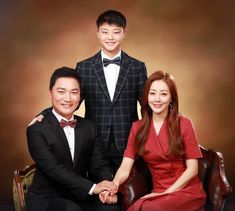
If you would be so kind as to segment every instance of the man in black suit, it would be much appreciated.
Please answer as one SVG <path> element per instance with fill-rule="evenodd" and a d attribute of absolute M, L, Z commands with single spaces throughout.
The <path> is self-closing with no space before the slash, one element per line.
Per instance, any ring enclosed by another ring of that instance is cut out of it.
<path fill-rule="evenodd" d="M 129 133 L 132 122 L 138 119 L 137 108 L 137 103 L 141 97 L 144 84 L 147 78 L 146 68 L 144 63 L 136 59 L 131 57 L 121 50 L 121 46 L 126 34 L 126 18 L 120 12 L 113 10 L 107 10 L 98 17 L 96 22 L 98 31 L 97 32 L 97 36 L 102 48 L 97 54 L 83 61 L 77 63 L 76 70 L 81 79 L 81 101 L 84 100 L 85 104 L 85 117 L 95 122 L 97 126 L 98 130 L 101 134 L 101 138 L 104 143 L 107 155 L 114 174 L 118 168 L 121 162 L 123 153 L 126 146 Z"/>
<path fill-rule="evenodd" d="M 95 124 L 89 120 L 74 115 L 73 113 L 78 107 L 80 100 L 80 84 L 78 74 L 72 69 L 64 67 L 55 71 L 51 77 L 49 89 L 50 97 L 52 104 L 52 108 L 45 117 L 43 121 L 35 123 L 27 128 L 27 135 L 28 147 L 31 155 L 36 164 L 36 171 L 31 185 L 28 191 L 26 200 L 27 206 L 27 210 L 34 211 L 50 211 L 54 210 L 67 211 L 94 210 L 119 210 L 117 205 L 102 204 L 96 195 L 103 191 L 114 191 L 115 189 L 111 181 L 107 181 L 112 179 L 109 168 L 103 154 L 103 143 L 98 137 Z"/>

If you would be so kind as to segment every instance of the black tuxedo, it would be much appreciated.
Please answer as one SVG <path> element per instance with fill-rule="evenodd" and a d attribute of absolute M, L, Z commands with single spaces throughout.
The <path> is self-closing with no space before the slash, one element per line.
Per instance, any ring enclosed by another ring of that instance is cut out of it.
<path fill-rule="evenodd" d="M 85 117 L 95 122 L 101 135 L 101 139 L 104 143 L 106 149 L 110 138 L 110 134 L 113 138 L 120 157 L 122 156 L 127 143 L 129 133 L 132 122 L 138 119 L 137 108 L 137 101 L 141 99 L 144 84 L 147 78 L 146 68 L 144 63 L 131 57 L 122 51 L 121 54 L 121 59 L 120 70 L 113 101 L 111 101 L 108 91 L 104 74 L 102 61 L 101 60 L 101 51 L 92 57 L 78 63 L 77 62 L 76 70 L 80 77 L 81 83 L 82 97 L 85 101 Z"/>
<path fill-rule="evenodd" d="M 102 143 L 97 135 L 95 124 L 90 121 L 80 117 L 76 116 L 75 117 L 78 123 L 75 129 L 75 141 L 74 162 L 73 162 L 67 140 L 64 132 L 54 114 L 50 111 L 40 124 L 39 122 L 27 128 L 27 133 L 28 147 L 31 155 L 36 164 L 36 169 L 32 184 L 28 191 L 32 193 L 27 202 L 28 204 L 38 202 L 43 198 L 49 200 L 58 196 L 71 196 L 79 201 L 83 201 L 87 199 L 89 191 L 94 183 L 94 182 L 98 182 L 104 179 L 112 180 L 109 168 L 107 166 L 107 162 L 103 155 L 103 148 Z M 42 203 L 46 201 L 42 199 Z"/>

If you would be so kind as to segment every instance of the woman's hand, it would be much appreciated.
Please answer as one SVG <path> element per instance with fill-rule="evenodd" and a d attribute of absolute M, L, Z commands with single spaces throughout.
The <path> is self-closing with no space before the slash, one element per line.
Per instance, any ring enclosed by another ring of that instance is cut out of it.
<path fill-rule="evenodd" d="M 41 113 L 40 115 L 34 118 L 28 125 L 29 126 L 30 126 L 36 123 L 37 122 L 41 122 L 43 119 L 44 117 Z"/>
<path fill-rule="evenodd" d="M 143 199 L 148 198 L 161 195 L 166 194 L 164 192 L 162 193 L 153 192 L 149 194 L 147 194 L 140 198 Z"/>

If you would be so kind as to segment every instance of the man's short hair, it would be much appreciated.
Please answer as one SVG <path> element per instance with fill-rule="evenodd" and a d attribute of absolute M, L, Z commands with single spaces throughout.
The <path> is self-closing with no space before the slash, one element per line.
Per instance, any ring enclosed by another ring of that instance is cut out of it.
<path fill-rule="evenodd" d="M 79 87 L 80 85 L 80 79 L 78 75 L 74 69 L 67 67 L 63 67 L 56 69 L 51 76 L 49 85 L 49 89 L 52 90 L 52 89 L 55 84 L 57 80 L 58 79 L 63 77 L 68 78 L 73 78 L 78 81 Z"/>
<path fill-rule="evenodd" d="M 108 10 L 99 15 L 99 17 L 97 19 L 96 23 L 98 30 L 100 26 L 105 23 L 118 25 L 119 26 L 123 28 L 124 30 L 126 27 L 126 25 L 127 21 L 125 17 L 121 12 L 114 10 Z"/>

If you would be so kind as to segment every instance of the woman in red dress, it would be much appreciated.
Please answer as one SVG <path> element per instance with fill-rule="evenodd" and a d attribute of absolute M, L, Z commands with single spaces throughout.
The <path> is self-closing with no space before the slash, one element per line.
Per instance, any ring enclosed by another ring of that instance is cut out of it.
<path fill-rule="evenodd" d="M 118 186 L 124 182 L 128 177 L 136 156 L 140 154 L 148 165 L 152 176 L 153 184 L 153 188 L 152 192 L 144 196 L 135 202 L 127 211 L 134 211 L 138 210 L 147 211 L 174 211 L 179 210 L 181 211 L 204 210 L 206 199 L 206 195 L 204 191 L 202 183 L 198 177 L 198 158 L 202 157 L 198 144 L 197 138 L 191 120 L 179 114 L 178 109 L 178 97 L 176 85 L 172 76 L 162 71 L 156 71 L 148 79 L 145 85 L 141 106 L 142 120 L 133 123 L 130 133 L 127 146 L 122 163 L 115 176 L 113 182 Z"/>

